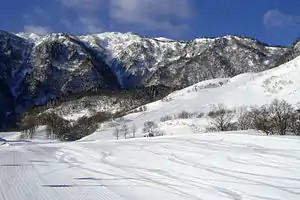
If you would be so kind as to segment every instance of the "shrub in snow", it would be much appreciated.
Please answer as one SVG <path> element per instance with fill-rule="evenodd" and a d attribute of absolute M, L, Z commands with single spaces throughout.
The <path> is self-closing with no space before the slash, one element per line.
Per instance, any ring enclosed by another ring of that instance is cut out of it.
<path fill-rule="evenodd" d="M 160 101 L 164 102 L 168 102 L 173 101 L 173 98 L 171 97 L 165 96 L 167 97 L 165 97 Z"/>
<path fill-rule="evenodd" d="M 253 126 L 256 130 L 262 131 L 268 135 L 272 135 L 277 134 L 282 135 L 286 135 L 288 128 L 291 124 L 292 116 L 293 111 L 292 106 L 283 100 L 281 101 L 275 100 L 269 105 L 265 105 L 258 108 L 254 108 L 249 112 L 248 117 L 249 115 L 249 120 Z"/>
<path fill-rule="evenodd" d="M 198 118 L 202 118 L 204 115 L 204 113 L 193 112 L 193 113 L 185 111 L 182 111 L 182 112 L 176 115 L 174 115 L 174 118 L 177 119 L 185 119 Z"/>
<path fill-rule="evenodd" d="M 295 135 L 299 135 L 300 137 L 300 109 L 298 109 L 294 111 L 291 119 L 291 126 L 290 128 L 291 132 L 295 134 Z"/>
<path fill-rule="evenodd" d="M 161 117 L 160 121 L 163 122 L 169 121 L 173 119 L 172 116 L 168 115 L 167 115 L 163 117 Z"/>
<path fill-rule="evenodd" d="M 182 119 L 188 119 L 193 117 L 193 114 L 186 111 L 183 111 L 177 115 L 177 118 Z"/>
<path fill-rule="evenodd" d="M 196 118 L 200 118 L 204 117 L 204 113 L 196 113 L 198 112 L 194 113 L 194 115 Z"/>
<path fill-rule="evenodd" d="M 300 134 L 299 132 L 300 126 L 300 111 L 293 109 L 292 105 L 291 105 L 284 100 L 278 101 L 280 100 L 275 100 L 269 105 L 264 105 L 260 107 L 256 108 L 252 108 L 239 117 L 238 122 L 240 129 L 255 129 L 263 132 L 268 135 L 275 135 L 273 134 L 281 135 L 285 135 L 289 132 L 296 134 Z"/>
<path fill-rule="evenodd" d="M 210 132 L 211 130 L 218 131 L 229 131 L 233 129 L 233 120 L 235 115 L 235 111 L 227 109 L 224 104 L 219 104 L 215 106 L 214 106 L 212 110 L 208 113 L 209 119 L 210 117 L 209 122 L 210 126 L 208 129 Z"/>
<path fill-rule="evenodd" d="M 144 112 L 147 111 L 147 106 L 143 105 L 145 106 L 141 106 L 140 108 L 140 112 Z"/>
<path fill-rule="evenodd" d="M 144 133 L 148 132 L 152 132 L 158 128 L 158 126 L 155 122 L 151 121 L 146 121 L 145 123 L 144 121 L 144 126 L 143 131 Z"/>
<path fill-rule="evenodd" d="M 250 112 L 247 110 L 245 109 L 241 111 L 238 117 L 237 121 L 238 129 L 241 130 L 247 130 L 252 129 L 254 128 L 252 122 L 251 123 Z"/>
<path fill-rule="evenodd" d="M 269 107 L 270 112 L 271 116 L 271 121 L 274 127 L 276 133 L 280 135 L 286 135 L 288 130 L 289 126 L 291 126 L 291 122 L 293 114 L 294 111 L 292 106 L 290 104 L 283 100 L 282 101 L 276 100 L 274 100 Z"/>
<path fill-rule="evenodd" d="M 133 110 L 132 112 L 135 113 L 143 112 L 147 111 L 147 106 L 143 105 L 145 106 L 142 106 Z"/>
<path fill-rule="evenodd" d="M 149 137 L 160 136 L 164 134 L 162 132 L 158 130 L 158 126 L 155 122 L 151 121 L 146 121 L 144 124 L 143 132 L 145 137 Z"/>

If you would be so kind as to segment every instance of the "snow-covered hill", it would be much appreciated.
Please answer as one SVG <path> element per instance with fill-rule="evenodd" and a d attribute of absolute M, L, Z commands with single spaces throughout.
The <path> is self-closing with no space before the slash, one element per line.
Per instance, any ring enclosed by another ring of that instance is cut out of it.
<path fill-rule="evenodd" d="M 146 105 L 147 112 L 134 113 L 126 116 L 124 122 L 116 123 L 121 126 L 125 123 L 130 127 L 134 124 L 137 128 L 138 135 L 141 135 L 144 122 L 149 121 L 153 121 L 160 124 L 160 128 L 167 134 L 190 134 L 205 130 L 207 123 L 207 119 L 203 118 L 199 119 L 198 118 L 181 120 L 176 119 L 165 122 L 160 122 L 160 119 L 165 116 L 170 116 L 177 115 L 182 111 L 206 113 L 209 112 L 213 105 L 221 103 L 230 108 L 238 108 L 246 106 L 251 106 L 267 104 L 276 99 L 284 99 L 294 105 L 300 103 L 300 81 L 299 77 L 300 71 L 300 55 L 291 61 L 278 67 L 258 73 L 247 73 L 236 76 L 232 78 L 214 79 L 201 82 L 181 90 L 175 91 L 163 99 Z M 114 128 L 102 128 L 102 130 L 86 138 L 87 140 L 94 139 L 113 139 L 112 135 Z"/>

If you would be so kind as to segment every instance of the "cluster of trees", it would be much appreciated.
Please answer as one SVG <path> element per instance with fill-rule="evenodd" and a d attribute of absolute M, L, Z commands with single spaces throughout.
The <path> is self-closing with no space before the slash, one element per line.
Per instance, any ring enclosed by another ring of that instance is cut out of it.
<path fill-rule="evenodd" d="M 158 126 L 155 122 L 151 121 L 146 121 L 144 124 L 143 133 L 145 138 L 146 137 L 150 137 L 163 136 L 164 134 L 163 132 L 159 130 Z"/>
<path fill-rule="evenodd" d="M 292 105 L 288 103 L 284 100 L 274 100 L 271 104 L 258 107 L 253 107 L 249 109 L 245 109 L 241 114 L 238 114 L 236 110 L 231 110 L 227 109 L 224 105 L 217 105 L 208 115 L 210 118 L 210 124 L 209 131 L 220 131 L 243 130 L 254 129 L 263 132 L 268 135 L 285 135 L 289 133 L 297 135 L 300 135 L 300 109 L 295 109 Z"/>
<path fill-rule="evenodd" d="M 124 124 L 121 128 L 115 127 L 113 134 L 116 138 L 118 141 L 121 137 L 126 139 L 131 138 L 135 138 L 136 136 L 136 128 L 135 124 L 131 124 L 133 125 L 130 127 L 126 124 Z M 158 126 L 155 122 L 151 121 L 146 121 L 145 123 L 144 121 L 144 126 L 142 131 L 144 137 L 150 137 L 163 136 L 164 134 L 163 132 L 159 130 Z"/>
<path fill-rule="evenodd" d="M 124 124 L 121 128 L 115 127 L 115 129 L 113 133 L 113 134 L 116 138 L 118 141 L 123 135 L 125 139 L 131 138 L 135 138 L 136 136 L 136 127 L 134 123 L 130 128 L 127 124 Z"/>
<path fill-rule="evenodd" d="M 98 128 L 98 124 L 109 119 L 111 117 L 105 113 L 100 112 L 91 117 L 83 117 L 75 122 L 71 122 L 66 120 L 60 116 L 55 113 L 51 112 L 46 112 L 46 113 L 35 115 L 24 114 L 21 121 L 19 126 L 24 138 L 31 138 L 36 135 L 36 131 L 39 126 L 46 126 L 46 129 L 48 138 L 57 139 L 64 141 L 74 141 L 91 134 L 95 132 Z"/>
<path fill-rule="evenodd" d="M 38 127 L 38 123 L 37 123 L 35 118 L 27 114 L 24 114 L 22 117 L 20 124 L 20 129 L 23 134 L 21 139 L 26 139 L 24 138 L 32 139 L 34 136 Z"/>
<path fill-rule="evenodd" d="M 204 113 L 198 112 L 193 112 L 183 111 L 177 114 L 172 115 L 174 116 L 168 115 L 167 115 L 163 117 L 160 118 L 160 121 L 163 122 L 169 121 L 175 119 L 183 119 L 198 118 L 202 118 L 204 115 Z"/>

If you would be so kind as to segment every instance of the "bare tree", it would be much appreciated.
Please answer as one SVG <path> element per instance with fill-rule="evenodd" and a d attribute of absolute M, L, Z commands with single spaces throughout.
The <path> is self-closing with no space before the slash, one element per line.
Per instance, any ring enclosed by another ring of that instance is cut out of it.
<path fill-rule="evenodd" d="M 258 108 L 252 108 L 250 111 L 239 117 L 238 121 L 240 126 L 243 125 L 246 129 L 253 128 L 257 130 L 262 131 L 268 135 L 278 134 L 281 135 L 286 135 L 287 131 L 291 130 L 293 125 L 292 121 L 296 122 L 297 117 L 292 106 L 283 100 L 279 101 L 280 100 L 275 100 L 269 105 L 264 105 Z"/>
<path fill-rule="evenodd" d="M 177 118 L 180 119 L 188 119 L 193 117 L 193 113 L 187 112 L 188 111 L 183 111 L 177 115 Z"/>
<path fill-rule="evenodd" d="M 251 121 L 249 117 L 249 112 L 243 112 L 245 113 L 241 113 L 239 116 L 238 121 L 237 119 L 238 127 L 241 130 L 246 130 L 251 129 Z"/>
<path fill-rule="evenodd" d="M 237 110 L 238 114 L 237 125 L 239 130 L 244 130 L 255 129 L 254 125 L 253 124 L 251 116 L 251 112 L 254 108 L 253 106 L 252 108 L 246 107 L 242 107 Z"/>
<path fill-rule="evenodd" d="M 118 127 L 116 127 L 113 133 L 113 135 L 117 138 L 115 139 L 119 140 L 120 134 Z"/>
<path fill-rule="evenodd" d="M 163 122 L 169 121 L 173 119 L 173 117 L 169 115 L 167 115 L 165 116 L 160 118 L 160 121 Z"/>
<path fill-rule="evenodd" d="M 136 136 L 136 127 L 134 123 L 132 126 L 132 130 L 133 138 L 137 137 Z"/>
<path fill-rule="evenodd" d="M 235 112 L 226 108 L 225 105 L 221 104 L 219 104 L 213 108 L 209 113 L 208 115 L 210 118 L 210 125 L 212 130 L 219 131 L 227 131 L 231 130 L 233 124 L 232 121 L 235 115 Z"/>
<path fill-rule="evenodd" d="M 249 122 L 254 129 L 261 131 L 267 134 L 268 135 L 273 135 L 274 133 L 274 128 L 272 123 L 271 122 L 271 116 L 269 108 L 265 105 L 258 108 L 252 108 L 249 112 L 247 116 L 249 118 Z"/>
<path fill-rule="evenodd" d="M 53 132 L 52 126 L 51 128 L 49 125 L 46 125 L 45 130 L 46 134 L 48 139 L 55 139 Z"/>
<path fill-rule="evenodd" d="M 36 133 L 36 130 L 38 126 L 38 123 L 36 122 L 36 118 L 34 117 L 29 114 L 26 114 L 22 116 L 21 124 L 20 128 L 22 133 L 23 132 L 25 134 L 24 137 L 27 138 L 32 139 Z"/>
<path fill-rule="evenodd" d="M 296 135 L 300 135 L 300 109 L 298 109 L 294 111 L 292 115 L 291 122 L 291 126 L 290 128 L 291 132 L 295 134 Z"/>
<path fill-rule="evenodd" d="M 124 124 L 121 129 L 122 134 L 123 134 L 125 139 L 127 139 L 127 138 L 129 131 L 128 126 L 125 124 Z"/>
<path fill-rule="evenodd" d="M 272 121 L 272 123 L 275 129 L 275 132 L 280 135 L 286 135 L 290 124 L 291 124 L 292 116 L 292 114 L 294 111 L 291 105 L 284 100 L 279 101 L 279 100 L 275 99 L 271 104 L 269 108 L 270 110 Z"/>
<path fill-rule="evenodd" d="M 158 129 L 158 125 L 156 124 L 152 121 L 146 121 L 144 124 L 143 133 L 147 134 L 150 137 L 154 137 L 156 134 L 158 130 L 156 129 Z"/>

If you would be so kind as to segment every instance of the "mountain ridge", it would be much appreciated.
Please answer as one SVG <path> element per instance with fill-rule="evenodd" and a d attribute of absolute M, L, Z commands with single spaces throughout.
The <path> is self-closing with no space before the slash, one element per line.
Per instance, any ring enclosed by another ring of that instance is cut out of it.
<path fill-rule="evenodd" d="M 104 32 L 88 34 L 78 35 L 73 34 L 69 33 L 59 32 L 54 32 L 43 35 L 35 34 L 37 33 L 25 32 L 10 32 L 2 30 L 0 30 L 1 31 L 16 35 L 25 39 L 32 40 L 30 41 L 35 41 L 44 37 L 47 36 L 54 34 L 54 35 L 59 34 L 64 34 L 76 37 L 81 37 L 93 35 L 104 35 L 111 34 L 128 35 L 137 36 L 141 38 L 159 40 L 157 41 L 166 42 L 175 42 L 188 43 L 196 40 L 207 39 L 215 39 L 227 37 L 235 37 L 243 39 L 248 39 L 253 41 L 257 41 L 259 43 L 265 45 L 263 46 L 276 47 L 290 47 L 294 45 L 286 45 L 276 44 L 272 45 L 266 42 L 261 41 L 261 40 L 254 37 L 236 34 L 226 34 L 218 36 L 203 36 L 195 37 L 191 39 L 185 39 L 187 40 L 181 39 L 176 39 L 168 38 L 161 36 L 152 36 L 154 37 L 149 36 L 145 36 L 137 33 L 131 32 Z"/>

